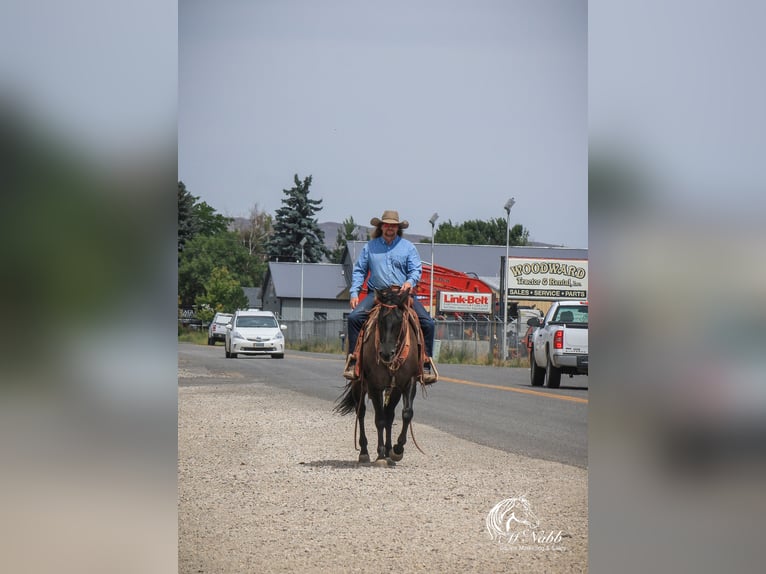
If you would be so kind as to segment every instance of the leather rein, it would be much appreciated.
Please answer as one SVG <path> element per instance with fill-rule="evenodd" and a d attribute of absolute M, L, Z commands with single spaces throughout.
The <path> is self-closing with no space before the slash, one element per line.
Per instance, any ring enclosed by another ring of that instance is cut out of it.
<path fill-rule="evenodd" d="M 409 355 L 411 344 L 410 330 L 408 327 L 410 311 L 408 307 L 402 310 L 402 318 L 400 331 L 397 340 L 396 351 L 393 357 L 389 362 L 382 359 L 379 352 L 380 346 L 380 329 L 377 323 L 380 317 L 375 317 L 376 325 L 374 342 L 375 346 L 376 363 L 380 365 L 381 361 L 388 369 L 391 374 L 395 373 L 404 363 Z M 382 302 L 378 302 L 378 307 L 388 309 L 387 314 L 398 308 L 398 305 L 387 304 Z"/>

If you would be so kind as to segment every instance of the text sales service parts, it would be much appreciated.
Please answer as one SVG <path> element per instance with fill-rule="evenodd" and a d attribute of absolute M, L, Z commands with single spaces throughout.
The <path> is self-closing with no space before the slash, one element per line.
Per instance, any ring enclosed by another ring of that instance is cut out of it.
<path fill-rule="evenodd" d="M 587 299 L 587 272 L 588 260 L 549 260 L 518 258 L 509 258 L 509 268 L 508 296 L 517 298 L 553 300 L 562 299 Z"/>

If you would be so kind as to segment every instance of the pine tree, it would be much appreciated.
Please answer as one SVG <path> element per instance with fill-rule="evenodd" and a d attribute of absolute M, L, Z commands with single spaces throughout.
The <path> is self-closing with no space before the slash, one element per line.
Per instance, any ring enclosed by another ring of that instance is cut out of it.
<path fill-rule="evenodd" d="M 178 181 L 177 193 L 178 197 L 178 252 L 182 251 L 186 242 L 194 236 L 195 232 L 193 228 L 193 222 L 192 215 L 194 203 L 198 198 L 191 195 L 182 181 Z"/>
<path fill-rule="evenodd" d="M 305 238 L 304 253 L 304 263 L 315 263 L 330 255 L 324 244 L 324 232 L 320 229 L 314 214 L 322 209 L 322 200 L 313 200 L 308 197 L 312 180 L 311 174 L 302 181 L 296 173 L 294 177 L 295 186 L 288 190 L 282 190 L 287 197 L 282 199 L 283 207 L 276 210 L 273 229 L 273 233 L 268 241 L 266 249 L 269 261 L 300 261 L 301 255 L 300 241 Z"/>
<path fill-rule="evenodd" d="M 337 232 L 335 247 L 332 251 L 329 258 L 332 263 L 342 263 L 342 257 L 345 249 L 349 241 L 358 241 L 360 238 L 361 227 L 354 221 L 353 216 L 343 221 Z"/>

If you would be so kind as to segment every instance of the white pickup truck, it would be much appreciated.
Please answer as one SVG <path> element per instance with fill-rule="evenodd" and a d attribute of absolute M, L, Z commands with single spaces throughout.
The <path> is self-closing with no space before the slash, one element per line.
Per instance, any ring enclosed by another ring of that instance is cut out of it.
<path fill-rule="evenodd" d="M 529 319 L 526 323 L 536 329 L 530 334 L 531 343 L 530 354 L 530 377 L 532 386 L 540 386 L 544 383 L 549 388 L 559 388 L 562 373 L 570 376 L 588 374 L 588 301 L 558 301 L 553 303 L 541 322 L 536 318 Z"/>

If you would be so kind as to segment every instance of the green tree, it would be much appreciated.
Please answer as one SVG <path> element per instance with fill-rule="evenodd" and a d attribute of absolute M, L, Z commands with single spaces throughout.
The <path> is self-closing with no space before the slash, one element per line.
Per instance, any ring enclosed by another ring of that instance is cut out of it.
<path fill-rule="evenodd" d="M 523 246 L 528 244 L 529 235 L 529 231 L 520 224 L 514 224 L 510 229 L 509 235 L 510 235 L 509 241 L 509 245 Z"/>
<path fill-rule="evenodd" d="M 440 224 L 434 235 L 434 241 L 443 244 L 488 245 L 506 245 L 506 220 L 502 218 L 496 218 L 488 221 L 470 220 L 460 224 L 453 224 L 451 220 Z M 509 245 L 521 246 L 528 243 L 529 232 L 520 224 L 516 224 L 509 230 Z"/>
<path fill-rule="evenodd" d="M 232 313 L 238 309 L 246 308 L 249 302 L 239 281 L 232 276 L 228 269 L 224 267 L 215 267 L 211 272 L 210 276 L 204 285 L 204 293 L 196 296 L 195 301 L 199 309 L 197 315 L 204 323 L 209 323 L 217 312 Z"/>
<path fill-rule="evenodd" d="M 191 195 L 186 188 L 185 184 L 181 180 L 178 183 L 178 241 L 178 252 L 182 251 L 186 242 L 194 236 L 195 232 L 193 228 L 192 213 L 194 204 L 197 198 Z"/>
<path fill-rule="evenodd" d="M 195 303 L 197 296 L 205 294 L 205 286 L 216 267 L 226 267 L 230 274 L 244 287 L 261 286 L 265 272 L 266 264 L 255 259 L 241 243 L 236 233 L 226 232 L 212 236 L 199 235 L 188 241 L 179 258 L 178 281 L 178 293 L 183 307 L 190 307 Z"/>
<path fill-rule="evenodd" d="M 461 227 L 455 225 L 449 220 L 440 224 L 439 224 L 434 233 L 434 242 L 446 244 L 465 244 L 464 234 Z M 430 242 L 430 239 L 423 239 L 424 242 Z"/>
<path fill-rule="evenodd" d="M 205 202 L 200 202 L 198 197 L 191 194 L 182 181 L 178 181 L 178 252 L 182 251 L 188 241 L 198 235 L 204 235 L 211 236 L 227 232 L 232 219 L 216 213 L 215 209 Z"/>
<path fill-rule="evenodd" d="M 197 202 L 194 206 L 192 215 L 196 228 L 198 234 L 203 235 L 211 236 L 228 232 L 229 226 L 233 219 L 229 218 L 217 213 L 212 207 L 205 202 Z"/>
<path fill-rule="evenodd" d="M 358 241 L 360 238 L 360 228 L 351 215 L 351 217 L 343 221 L 337 232 L 335 247 L 331 252 L 329 258 L 332 263 L 340 264 L 342 261 L 342 257 L 345 249 L 349 241 Z"/>
<path fill-rule="evenodd" d="M 294 188 L 282 190 L 286 196 L 282 201 L 283 206 L 276 211 L 273 233 L 267 241 L 266 252 L 269 261 L 299 261 L 301 256 L 301 240 L 306 239 L 304 250 L 304 262 L 315 263 L 330 255 L 324 244 L 324 232 L 320 229 L 314 214 L 322 209 L 322 200 L 313 200 L 308 197 L 312 180 L 312 175 L 307 176 L 302 182 L 296 173 L 294 179 Z"/>

